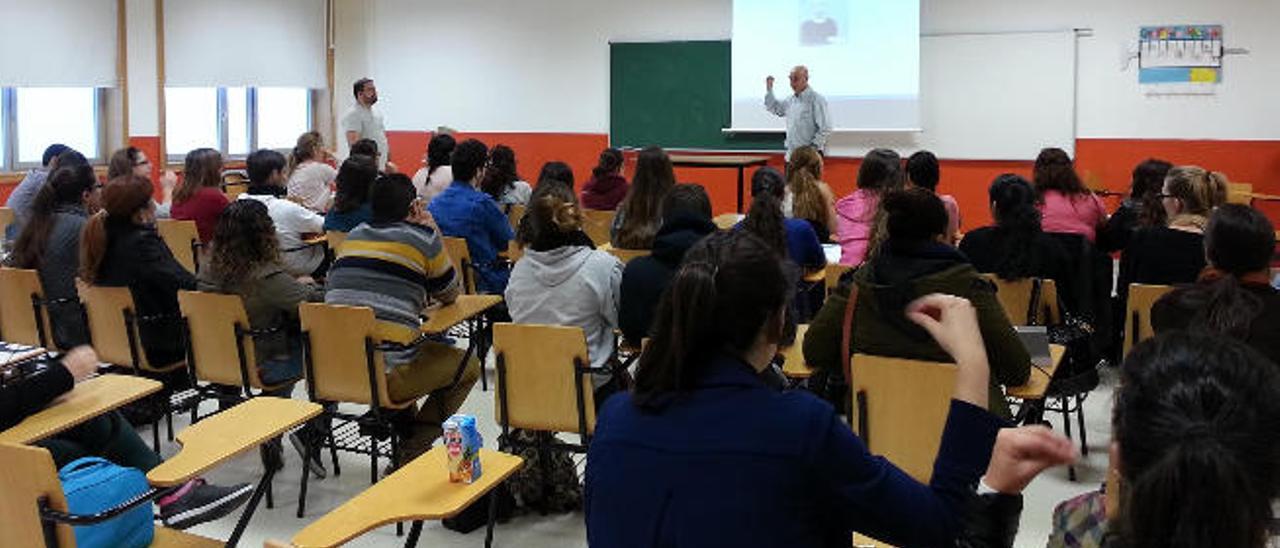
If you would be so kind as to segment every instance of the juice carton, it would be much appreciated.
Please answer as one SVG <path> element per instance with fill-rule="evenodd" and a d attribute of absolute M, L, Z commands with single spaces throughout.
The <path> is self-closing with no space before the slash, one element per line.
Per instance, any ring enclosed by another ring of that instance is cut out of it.
<path fill-rule="evenodd" d="M 479 451 L 483 444 L 482 438 L 476 427 L 476 420 L 474 416 L 459 414 L 455 414 L 443 423 L 443 437 L 447 453 L 447 466 L 451 482 L 473 483 L 481 477 L 482 472 Z"/>

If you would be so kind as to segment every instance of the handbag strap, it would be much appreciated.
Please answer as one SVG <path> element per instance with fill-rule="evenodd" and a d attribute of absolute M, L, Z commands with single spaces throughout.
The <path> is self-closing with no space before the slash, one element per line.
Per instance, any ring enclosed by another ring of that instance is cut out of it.
<path fill-rule="evenodd" d="M 1028 326 L 1034 326 L 1039 325 L 1039 311 L 1042 298 L 1042 279 L 1037 277 L 1032 277 L 1032 286 L 1026 321 Z"/>
<path fill-rule="evenodd" d="M 842 324 L 842 332 L 840 352 L 841 352 L 841 366 L 846 384 L 852 386 L 851 368 L 852 338 L 852 325 L 858 297 L 858 286 L 856 281 L 850 283 L 850 290 L 845 307 Z"/>

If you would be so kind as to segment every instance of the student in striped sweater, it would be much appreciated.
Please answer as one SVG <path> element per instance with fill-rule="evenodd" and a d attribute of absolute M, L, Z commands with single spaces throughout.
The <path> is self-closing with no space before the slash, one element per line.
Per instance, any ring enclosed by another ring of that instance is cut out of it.
<path fill-rule="evenodd" d="M 330 304 L 371 307 L 379 321 L 417 332 L 421 324 L 420 317 L 429 299 L 449 303 L 454 301 L 459 293 L 459 281 L 446 253 L 434 221 L 424 207 L 408 177 L 400 174 L 381 176 L 370 189 L 373 219 L 350 232 L 328 276 L 325 302 Z M 425 452 L 441 433 L 441 423 L 459 409 L 479 376 L 479 363 L 472 357 L 457 383 L 449 387 L 464 352 L 451 346 L 429 341 L 412 350 L 384 353 L 387 369 L 389 396 L 398 403 L 430 395 L 418 410 L 408 409 L 397 418 L 397 430 L 405 441 L 400 445 L 399 462 L 404 463 Z"/>

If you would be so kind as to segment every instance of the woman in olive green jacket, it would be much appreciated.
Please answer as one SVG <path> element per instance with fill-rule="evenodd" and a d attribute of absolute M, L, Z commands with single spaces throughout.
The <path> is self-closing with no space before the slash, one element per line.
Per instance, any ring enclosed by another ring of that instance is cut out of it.
<path fill-rule="evenodd" d="M 978 274 L 964 255 L 943 242 L 947 219 L 946 209 L 937 197 L 927 192 L 909 190 L 890 193 L 881 204 L 887 215 L 888 238 L 873 257 L 844 279 L 812 321 L 802 347 L 807 364 L 839 380 L 843 374 L 841 344 L 845 311 L 851 286 L 856 284 L 858 293 L 850 339 L 853 353 L 951 363 L 951 357 L 920 328 L 906 318 L 903 312 L 906 305 L 921 296 L 936 293 L 950 294 L 968 299 L 977 310 L 981 333 L 991 366 L 990 411 L 1007 418 L 1011 415 L 998 386 L 1020 386 L 1028 381 L 1031 367 L 1030 358 L 996 298 L 994 286 Z"/>

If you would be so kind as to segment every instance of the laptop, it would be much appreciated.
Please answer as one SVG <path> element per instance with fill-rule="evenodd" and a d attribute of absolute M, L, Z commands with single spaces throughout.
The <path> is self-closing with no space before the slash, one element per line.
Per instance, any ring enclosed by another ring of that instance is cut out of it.
<path fill-rule="evenodd" d="M 1017 336 L 1030 355 L 1032 365 L 1043 368 L 1051 366 L 1052 362 L 1050 354 L 1049 340 L 1046 326 L 1015 326 Z"/>

